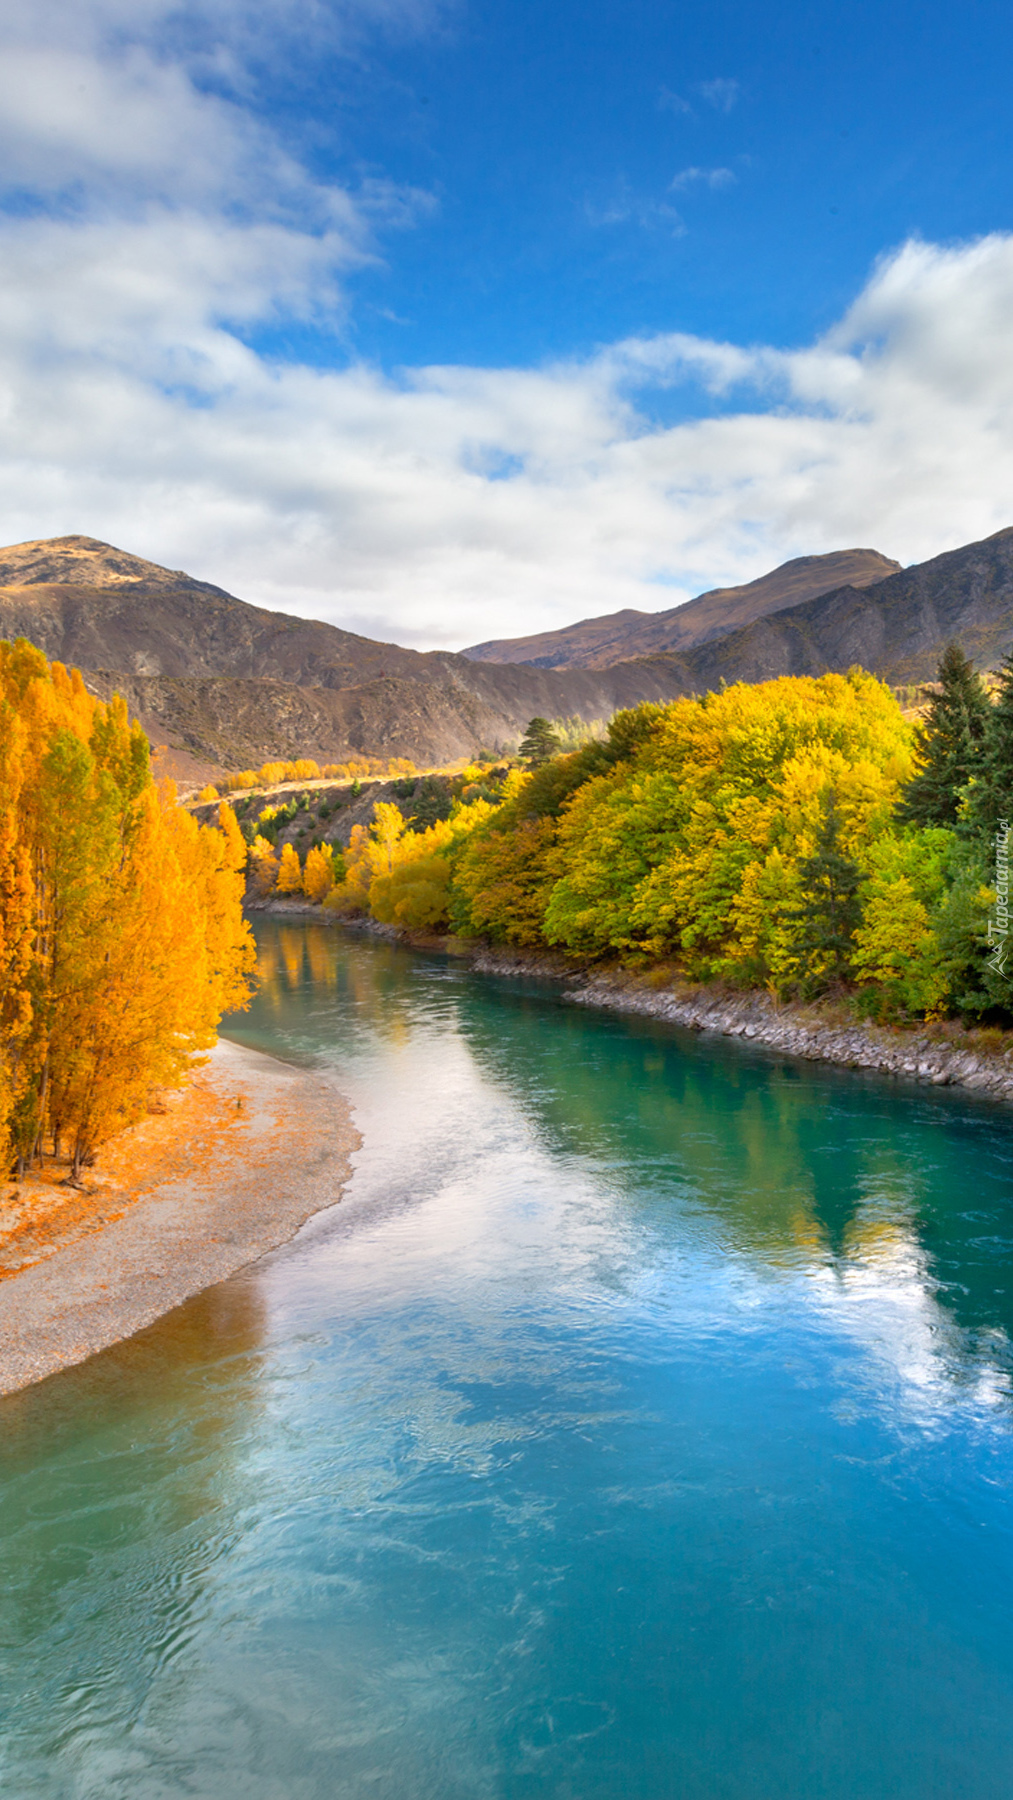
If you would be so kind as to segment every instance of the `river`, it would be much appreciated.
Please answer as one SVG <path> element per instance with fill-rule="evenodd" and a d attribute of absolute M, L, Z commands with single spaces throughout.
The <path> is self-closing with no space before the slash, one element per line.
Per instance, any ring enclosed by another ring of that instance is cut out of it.
<path fill-rule="evenodd" d="M 328 1069 L 353 1100 L 364 1143 L 346 1199 L 279 1253 L 92 1361 L 1 1403 L 0 1791 L 11 1800 L 851 1800 L 1005 1800 L 1013 1791 L 1010 1333 L 1013 1325 L 1013 1129 L 1006 1113 L 959 1090 L 922 1090 L 564 1003 L 557 991 L 315 926 L 260 926 L 266 983 L 252 1011 L 228 1027 L 239 1041 Z"/>

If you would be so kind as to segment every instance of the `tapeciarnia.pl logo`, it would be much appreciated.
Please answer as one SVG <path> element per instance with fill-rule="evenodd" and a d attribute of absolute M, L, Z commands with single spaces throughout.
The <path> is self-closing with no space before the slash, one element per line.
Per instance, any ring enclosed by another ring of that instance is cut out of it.
<path fill-rule="evenodd" d="M 994 839 L 996 852 L 995 873 L 996 904 L 994 911 L 989 914 L 987 940 L 992 952 L 989 966 L 996 974 L 1006 974 L 1007 941 L 1009 932 L 1009 873 L 1008 862 L 1009 824 L 1007 820 L 1000 819 Z"/>

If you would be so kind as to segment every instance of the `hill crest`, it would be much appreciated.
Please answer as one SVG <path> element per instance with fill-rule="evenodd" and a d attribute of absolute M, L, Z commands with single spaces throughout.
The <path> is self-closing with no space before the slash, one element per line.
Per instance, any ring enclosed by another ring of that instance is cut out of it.
<path fill-rule="evenodd" d="M 462 654 L 472 660 L 499 664 L 515 662 L 556 669 L 584 667 L 602 669 L 636 657 L 684 651 L 760 618 L 796 605 L 825 592 L 847 585 L 862 589 L 901 570 L 901 564 L 872 549 L 852 549 L 793 559 L 742 587 L 710 590 L 685 603 L 656 613 L 628 609 L 579 621 L 571 626 L 522 638 L 494 640 L 465 649 Z"/>

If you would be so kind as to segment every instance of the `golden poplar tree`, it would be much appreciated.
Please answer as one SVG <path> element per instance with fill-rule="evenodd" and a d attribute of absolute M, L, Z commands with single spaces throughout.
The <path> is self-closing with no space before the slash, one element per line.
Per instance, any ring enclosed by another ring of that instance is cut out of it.
<path fill-rule="evenodd" d="M 303 874 L 303 891 L 309 900 L 316 904 L 322 903 L 335 885 L 334 855 L 333 848 L 329 843 L 321 846 L 314 846 L 308 851 Z"/>
<path fill-rule="evenodd" d="M 302 891 L 303 875 L 298 853 L 293 845 L 287 844 L 283 846 L 277 877 L 276 888 L 279 894 L 295 894 Z"/>
<path fill-rule="evenodd" d="M 0 1127 L 8 1161 L 23 1167 L 49 1135 L 55 1152 L 66 1143 L 75 1181 L 100 1142 L 143 1112 L 153 1086 L 184 1080 L 196 1052 L 212 1044 L 222 1012 L 248 1001 L 255 950 L 241 911 L 245 847 L 230 808 L 220 809 L 219 827 L 199 826 L 178 804 L 171 784 L 157 791 L 150 775 L 148 742 L 118 696 L 105 705 L 88 694 L 80 677 L 22 641 L 0 645 Z"/>

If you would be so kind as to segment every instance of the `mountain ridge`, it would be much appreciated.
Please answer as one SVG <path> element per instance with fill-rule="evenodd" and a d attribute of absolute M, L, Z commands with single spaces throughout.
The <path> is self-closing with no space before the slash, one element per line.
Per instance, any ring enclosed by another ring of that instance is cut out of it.
<path fill-rule="evenodd" d="M 652 654 L 597 668 L 551 669 L 525 663 L 491 664 L 449 652 L 421 652 L 370 640 L 336 626 L 252 606 L 219 588 L 84 537 L 37 541 L 0 550 L 0 637 L 25 636 L 52 658 L 79 667 L 95 693 L 122 692 L 154 743 L 167 748 L 163 765 L 196 780 L 214 772 L 302 754 L 339 762 L 357 754 L 403 756 L 425 766 L 513 746 L 533 715 L 601 720 L 623 707 L 708 691 L 724 682 L 843 670 L 858 662 L 897 685 L 931 679 L 946 641 L 956 637 L 979 667 L 992 668 L 1013 646 L 1013 527 L 861 587 L 847 584 L 725 630 L 679 653 Z"/>
<path fill-rule="evenodd" d="M 521 638 L 492 640 L 466 649 L 461 653 L 472 660 L 499 664 L 517 662 L 554 669 L 603 668 L 634 658 L 683 651 L 762 616 L 793 606 L 822 593 L 848 585 L 861 588 L 901 570 L 901 564 L 871 549 L 852 549 L 792 559 L 753 581 L 734 588 L 710 590 L 675 607 L 658 612 L 642 612 L 632 608 L 579 621 L 570 626 Z"/>

